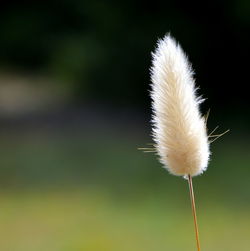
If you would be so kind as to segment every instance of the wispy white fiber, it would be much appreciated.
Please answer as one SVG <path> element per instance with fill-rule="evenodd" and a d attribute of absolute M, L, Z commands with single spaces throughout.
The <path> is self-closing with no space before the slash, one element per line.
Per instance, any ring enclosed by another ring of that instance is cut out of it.
<path fill-rule="evenodd" d="M 210 153 L 205 119 L 201 115 L 199 111 L 199 104 L 203 101 L 196 94 L 195 82 L 193 78 L 193 72 L 186 56 L 181 48 L 170 35 L 166 35 L 162 40 L 159 40 L 156 50 L 153 54 L 153 64 L 151 70 L 152 89 L 151 93 L 153 113 L 153 135 L 157 152 L 164 167 L 168 169 L 170 173 L 180 176 L 184 176 L 188 175 L 195 176 L 201 174 L 207 167 Z"/>

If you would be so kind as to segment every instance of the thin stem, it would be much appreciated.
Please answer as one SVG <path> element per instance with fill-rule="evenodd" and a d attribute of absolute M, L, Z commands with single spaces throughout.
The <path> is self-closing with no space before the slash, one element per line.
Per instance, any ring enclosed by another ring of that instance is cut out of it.
<path fill-rule="evenodd" d="M 197 248 L 197 251 L 200 251 L 201 250 L 200 247 L 199 233 L 197 219 L 196 211 L 195 200 L 194 192 L 193 188 L 192 179 L 191 175 L 188 175 L 188 182 L 189 186 L 190 196 L 191 203 L 193 216 L 194 220 L 195 232 Z"/>

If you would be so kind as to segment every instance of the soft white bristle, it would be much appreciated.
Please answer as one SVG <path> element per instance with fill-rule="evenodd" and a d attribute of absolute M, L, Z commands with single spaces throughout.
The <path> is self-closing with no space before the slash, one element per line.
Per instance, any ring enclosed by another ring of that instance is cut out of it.
<path fill-rule="evenodd" d="M 205 120 L 201 115 L 199 111 L 199 104 L 203 101 L 196 94 L 195 82 L 194 82 L 192 69 L 185 54 L 181 48 L 170 35 L 166 35 L 162 40 L 159 40 L 157 48 L 153 55 L 153 65 L 151 69 L 152 89 L 151 93 L 153 113 L 153 135 L 157 151 L 161 161 L 171 174 L 182 176 L 189 175 L 193 176 L 201 174 L 207 167 L 210 153 Z"/>

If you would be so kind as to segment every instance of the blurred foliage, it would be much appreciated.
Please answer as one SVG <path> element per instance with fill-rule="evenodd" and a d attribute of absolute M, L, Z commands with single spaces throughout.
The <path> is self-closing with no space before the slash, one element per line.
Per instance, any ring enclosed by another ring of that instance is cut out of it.
<path fill-rule="evenodd" d="M 151 193 L 148 197 L 139 198 L 135 201 L 122 198 L 118 200 L 103 191 L 90 189 L 72 188 L 63 189 L 48 191 L 19 192 L 1 195 L 1 210 L 0 219 L 2 223 L 0 246 L 1 250 L 24 251 L 42 250 L 55 251 L 101 251 L 129 251 L 149 251 L 156 250 L 160 251 L 167 250 L 175 251 L 184 250 L 188 251 L 195 250 L 195 246 L 191 213 L 188 198 L 176 206 L 176 198 Z M 245 251 L 249 250 L 249 208 L 226 206 L 219 202 L 210 201 L 208 205 L 199 205 L 199 212 L 200 226 L 202 246 L 204 251 L 212 250 L 216 251 L 223 250 L 233 251 L 238 250 Z"/>
<path fill-rule="evenodd" d="M 96 251 L 105 250 L 110 251 L 123 250 L 147 251 L 154 250 L 194 250 L 195 246 L 191 210 L 189 199 L 187 180 L 169 175 L 160 165 L 153 154 L 148 154 L 135 150 L 139 142 L 145 142 L 146 138 L 129 136 L 107 131 L 100 135 L 74 135 L 65 132 L 61 134 L 56 132 L 47 135 L 28 132 L 24 135 L 15 135 L 14 140 L 6 139 L 2 136 L 0 142 L 1 152 L 0 165 L 7 168 L 1 170 L 1 189 L 0 198 L 1 208 L 0 219 L 2 223 L 0 245 L 1 250 L 23 251 L 44 250 L 63 251 L 80 250 Z M 250 171 L 247 150 L 250 144 L 239 140 L 232 141 L 225 138 L 212 145 L 212 160 L 206 173 L 194 180 L 198 209 L 202 244 L 203 250 L 224 250 L 233 251 L 238 250 L 245 251 L 249 250 L 249 211 L 250 207 L 249 194 L 249 179 Z"/>

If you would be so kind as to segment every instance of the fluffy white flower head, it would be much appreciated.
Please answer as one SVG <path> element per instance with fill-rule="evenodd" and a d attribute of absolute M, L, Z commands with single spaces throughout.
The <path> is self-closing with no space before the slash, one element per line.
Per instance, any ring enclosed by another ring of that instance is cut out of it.
<path fill-rule="evenodd" d="M 207 167 L 210 153 L 205 119 L 201 115 L 199 111 L 199 105 L 202 101 L 196 94 L 195 82 L 193 78 L 193 72 L 186 56 L 181 48 L 170 35 L 166 35 L 163 39 L 158 41 L 158 45 L 153 55 L 153 64 L 151 70 L 152 89 L 151 93 L 153 113 L 153 135 L 158 155 L 160 156 L 160 160 L 170 173 L 180 176 L 184 176 L 188 175 L 195 176 L 201 174 Z"/>

